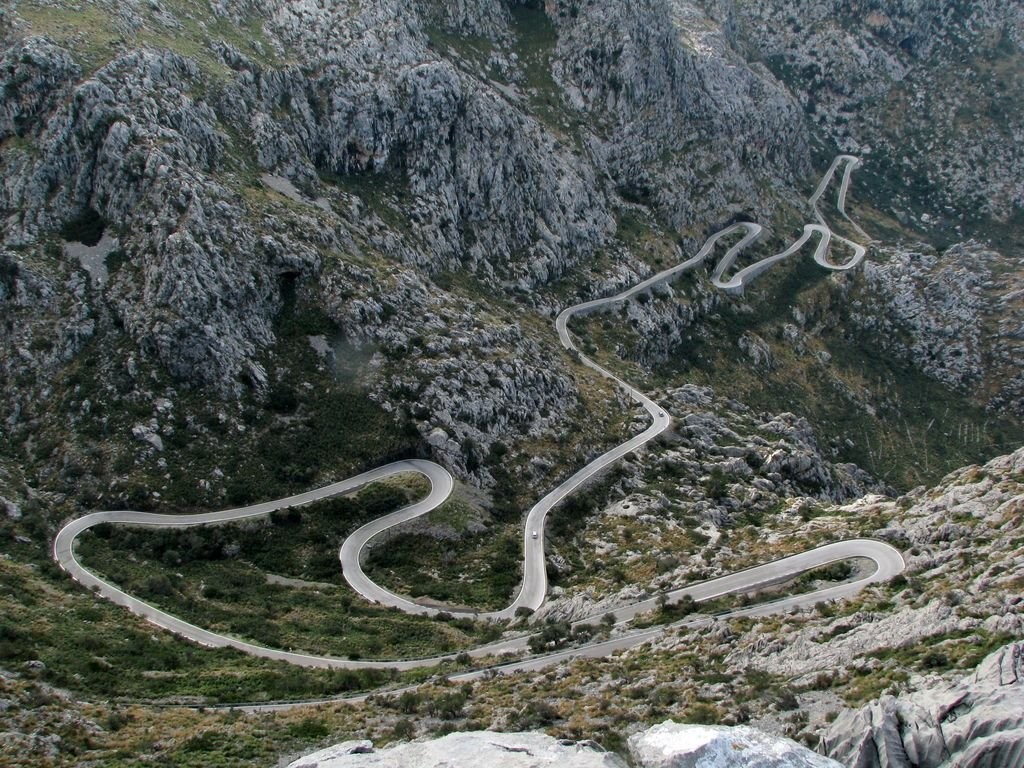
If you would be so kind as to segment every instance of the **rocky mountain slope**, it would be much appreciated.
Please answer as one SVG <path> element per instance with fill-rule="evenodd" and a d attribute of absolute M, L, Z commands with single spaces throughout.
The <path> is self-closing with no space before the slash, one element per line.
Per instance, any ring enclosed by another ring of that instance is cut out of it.
<path fill-rule="evenodd" d="M 1024 15 L 1018 5 L 997 2 L 945 3 L 926 0 L 850 3 L 797 0 L 767 3 L 739 1 L 718 4 L 720 14 L 732 20 L 739 38 L 790 86 L 820 134 L 844 149 L 868 154 L 874 162 L 873 176 L 886 212 L 925 231 L 951 240 L 967 233 L 991 238 L 994 222 L 1013 223 L 1005 233 L 1019 247 L 1021 148 L 1021 44 L 1024 39 Z"/>
<path fill-rule="evenodd" d="M 396 262 L 437 270 L 465 269 L 527 288 L 549 281 L 607 244 L 616 227 L 607 178 L 631 185 L 598 150 L 576 145 L 529 110 L 529 93 L 555 84 L 529 82 L 528 74 L 558 52 L 536 52 L 545 61 L 514 64 L 515 45 L 497 46 L 493 55 L 507 61 L 508 80 L 486 78 L 432 48 L 427 9 L 394 3 L 362 8 L 289 3 L 261 7 L 265 40 L 254 42 L 278 64 L 263 63 L 212 34 L 199 62 L 175 50 L 153 48 L 148 36 L 166 34 L 182 23 L 229 22 L 253 10 L 231 6 L 209 9 L 210 17 L 187 18 L 103 3 L 91 7 L 98 16 L 141 46 L 88 69 L 74 39 L 57 41 L 37 36 L 60 13 L 54 6 L 31 7 L 27 23 L 8 17 L 5 48 L 5 182 L 0 206 L 8 211 L 4 242 L 27 249 L 82 217 L 111 223 L 130 266 L 107 286 L 106 298 L 135 342 L 162 361 L 174 375 L 230 393 L 242 372 L 262 383 L 254 355 L 271 340 L 270 318 L 279 306 L 281 276 L 315 276 L 321 294 L 335 297 L 342 286 L 365 302 L 367 295 L 344 277 L 344 267 L 362 249 Z M 709 158 L 734 149 L 733 125 L 775 145 L 778 160 L 749 168 L 734 164 L 724 182 L 757 200 L 755 180 L 796 180 L 779 166 L 795 161 L 801 177 L 808 169 L 801 122 L 792 106 L 769 113 L 754 94 L 721 104 L 693 97 L 703 78 L 658 5 L 647 16 L 582 14 L 559 40 L 573 52 L 572 33 L 598 40 L 628 18 L 636 28 L 662 29 L 659 45 L 641 39 L 631 58 L 593 48 L 586 61 L 562 64 L 579 80 L 574 91 L 625 116 L 625 106 L 605 105 L 586 83 L 631 82 L 631 112 L 659 104 L 665 116 L 643 127 L 665 145 L 676 145 L 675 126 L 706 121 L 686 109 L 692 103 L 711 113 Z M 326 206 L 272 213 L 257 175 L 279 173 Z M 561 16 L 519 9 L 538 37 Z M 351 192 L 369 184 L 384 205 L 371 205 Z M 344 300 L 327 310 L 338 321 L 351 311 Z M 670 60 L 659 66 L 643 54 L 657 47 Z M 690 222 L 718 207 L 722 197 L 689 214 Z M 506 22 L 491 33 L 508 40 L 513 34 Z M 751 83 L 775 81 L 742 68 Z M 592 72 L 609 58 L 617 70 Z M 689 92 L 689 102 L 679 102 L 672 90 Z M 646 141 L 654 158 L 661 154 L 655 142 Z M 609 144 L 637 142 L 627 135 Z M 373 222 L 391 208 L 391 220 Z M 636 71 L 638 60 L 654 71 Z"/>
<path fill-rule="evenodd" d="M 836 121 L 806 120 L 810 91 L 842 92 L 866 102 L 882 83 L 844 52 L 865 49 L 865 61 L 884 61 L 893 83 L 920 71 L 928 94 L 943 87 L 932 75 L 948 60 L 935 40 L 955 38 L 1004 64 L 1015 55 L 1020 20 L 1013 10 L 977 9 L 967 18 L 946 18 L 935 9 L 846 16 L 838 28 L 824 20 L 826 8 L 650 1 L 642 4 L 514 3 L 319 4 L 291 2 L 140 6 L 94 0 L 69 26 L 60 6 L 33 0 L 2 16 L 4 106 L 0 131 L 3 302 L 9 338 L 0 356 L 12 439 L 22 442 L 35 422 L 69 418 L 40 406 L 51 394 L 49 386 L 89 346 L 119 350 L 111 361 L 227 398 L 264 397 L 289 375 L 278 319 L 293 301 L 321 317 L 317 327 L 381 355 L 368 394 L 388 412 L 409 414 L 427 450 L 478 483 L 493 482 L 479 467 L 493 444 L 550 439 L 573 423 L 592 384 L 567 376 L 546 347 L 549 335 L 518 323 L 517 306 L 561 307 L 569 289 L 593 295 L 693 249 L 714 226 L 738 216 L 789 223 L 822 140 L 848 148 Z M 895 324 L 927 338 L 893 348 L 945 383 L 966 388 L 984 381 L 985 404 L 1013 409 L 1019 402 L 1015 355 L 972 338 L 958 374 L 931 359 L 944 336 L 895 308 Z M 715 301 L 704 297 L 701 309 L 674 310 L 638 323 L 663 356 L 679 348 L 689 328 Z M 1006 292 L 983 300 L 990 337 L 1015 337 L 1014 302 Z M 177 399 L 131 379 L 101 395 L 103 401 Z M 810 84 L 796 75 L 814 50 L 826 71 Z M 1016 204 L 1010 194 L 992 215 L 1008 221 Z M 933 152 L 927 157 L 945 170 L 952 155 Z M 851 108 L 818 99 L 827 114 Z M 867 199 L 889 206 L 872 182 Z M 896 34 L 913 16 L 922 30 Z M 985 48 L 999 28 L 1008 42 Z M 995 158 L 986 167 L 1012 167 L 1012 160 Z M 799 32 L 791 29 L 790 16 L 807 20 Z M 872 307 L 867 324 L 885 313 Z"/>

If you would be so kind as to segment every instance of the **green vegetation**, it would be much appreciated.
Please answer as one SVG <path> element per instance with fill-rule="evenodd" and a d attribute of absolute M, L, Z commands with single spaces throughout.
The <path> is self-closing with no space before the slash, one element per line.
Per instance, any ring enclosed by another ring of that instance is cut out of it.
<path fill-rule="evenodd" d="M 869 653 L 869 657 L 892 662 L 923 672 L 933 671 L 939 673 L 954 670 L 968 671 L 974 669 L 986 656 L 1004 645 L 1019 640 L 1015 636 L 1004 633 L 993 633 L 982 629 L 957 631 L 949 634 L 926 637 L 912 645 L 880 650 Z"/>
<path fill-rule="evenodd" d="M 81 561 L 131 593 L 195 624 L 271 647 L 355 658 L 421 657 L 458 649 L 493 636 L 493 628 L 468 621 L 440 621 L 365 605 L 342 586 L 337 554 L 342 540 L 358 526 L 408 503 L 415 494 L 389 484 L 374 484 L 351 498 L 339 498 L 273 513 L 268 520 L 184 529 L 151 530 L 118 526 L 101 526 L 81 538 Z M 268 574 L 283 578 L 268 584 Z"/>
<path fill-rule="evenodd" d="M 349 496 L 321 500 L 304 506 L 275 511 L 265 518 L 223 525 L 193 527 L 186 529 L 151 529 L 120 526 L 96 526 L 94 535 L 83 538 L 81 545 L 83 553 L 119 551 L 174 567 L 189 563 L 225 564 L 237 558 L 267 573 L 340 586 L 344 584 L 338 559 L 338 551 L 343 540 L 357 528 L 367 522 L 399 509 L 427 493 L 426 482 L 418 476 L 412 476 L 400 483 L 396 480 L 375 483 Z M 112 560 L 111 567 L 122 565 Z M 96 562 L 108 562 L 105 557 Z"/>
<path fill-rule="evenodd" d="M 456 499 L 448 502 L 430 515 L 428 524 L 455 516 L 452 539 L 417 533 L 393 533 L 388 539 L 387 545 L 373 548 L 368 554 L 365 569 L 372 579 L 392 590 L 415 597 L 423 596 L 449 604 L 483 610 L 501 608 L 509 603 L 521 578 L 522 545 L 519 523 L 497 523 L 476 533 L 462 533 L 467 512 L 464 502 Z"/>
<path fill-rule="evenodd" d="M 274 364 L 266 398 L 251 390 L 236 404 L 219 403 L 192 389 L 178 389 L 153 363 L 141 362 L 174 403 L 174 410 L 162 416 L 166 467 L 160 467 L 155 456 L 140 455 L 140 444 L 129 439 L 134 425 L 153 417 L 152 394 L 142 394 L 119 361 L 131 357 L 132 341 L 113 329 L 100 331 L 55 381 L 56 396 L 38 405 L 51 427 L 12 436 L 11 447 L 33 447 L 21 460 L 27 476 L 40 487 L 74 494 L 84 505 L 113 504 L 134 509 L 214 507 L 276 498 L 345 477 L 372 466 L 418 454 L 419 434 L 406 416 L 388 414 L 370 400 L 356 371 L 370 353 L 339 342 L 335 328 L 316 308 L 297 307 L 295 298 L 286 301 L 276 328 L 279 341 L 273 351 Z M 339 352 L 334 369 L 320 361 L 305 335 L 328 332 Z M 55 475 L 44 469 L 59 456 L 63 470 Z M 65 424 L 76 424 L 74 434 L 66 435 Z"/>
<path fill-rule="evenodd" d="M 490 65 L 490 60 L 495 48 L 494 44 L 490 39 L 480 36 L 454 33 L 438 25 L 430 25 L 426 28 L 429 38 L 428 46 L 441 52 L 453 53 L 474 67 L 476 71 L 487 71 Z M 491 76 L 498 73 L 491 72 Z"/>
<path fill-rule="evenodd" d="M 992 633 L 983 629 L 957 631 L 924 637 L 910 644 L 894 648 L 882 648 L 866 653 L 867 658 L 883 662 L 859 666 L 834 674 L 819 674 L 811 689 L 831 689 L 845 700 L 848 706 L 859 706 L 885 693 L 897 694 L 904 690 L 913 673 L 965 673 L 975 668 L 987 655 L 1018 638 L 1004 633 Z M 856 625 L 838 624 L 820 640 L 824 642 L 854 629 Z M 894 579 L 893 588 L 906 586 Z M 845 610 L 855 610 L 857 606 L 844 605 Z"/>
<path fill-rule="evenodd" d="M 640 628 L 674 623 L 692 615 L 714 615 L 756 604 L 778 600 L 791 596 L 805 593 L 821 587 L 849 580 L 854 574 L 854 566 L 848 561 L 840 561 L 812 569 L 790 580 L 762 588 L 753 592 L 737 593 L 698 602 L 687 594 L 675 602 L 669 602 L 661 596 L 657 611 L 636 618 L 632 624 Z"/>
<path fill-rule="evenodd" d="M 287 699 L 294 697 L 325 696 L 375 688 L 397 678 L 392 671 L 313 670 L 252 658 L 231 650 L 204 648 L 182 641 L 131 616 L 122 608 L 101 600 L 74 584 L 62 571 L 49 564 L 35 567 L 0 559 L 0 663 L 7 668 L 22 668 L 28 661 L 43 661 L 40 680 L 78 692 L 86 697 L 206 701 L 212 703 Z"/>

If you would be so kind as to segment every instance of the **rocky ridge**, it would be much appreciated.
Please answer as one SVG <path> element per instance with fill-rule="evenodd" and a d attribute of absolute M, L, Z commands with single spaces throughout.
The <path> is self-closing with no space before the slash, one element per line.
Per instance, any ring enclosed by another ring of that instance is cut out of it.
<path fill-rule="evenodd" d="M 744 212 L 756 219 L 769 217 L 775 204 L 762 190 L 763 183 L 792 185 L 809 174 L 807 131 L 793 97 L 764 68 L 745 62 L 721 24 L 696 3 L 649 0 L 642 3 L 585 5 L 569 2 L 556 4 L 559 39 L 554 71 L 570 106 L 591 116 L 598 126 L 592 147 L 626 198 L 651 203 L 667 217 L 672 229 L 705 228 L 709 213 L 720 218 Z M 724 183 L 704 184 L 712 167 L 723 169 Z"/>

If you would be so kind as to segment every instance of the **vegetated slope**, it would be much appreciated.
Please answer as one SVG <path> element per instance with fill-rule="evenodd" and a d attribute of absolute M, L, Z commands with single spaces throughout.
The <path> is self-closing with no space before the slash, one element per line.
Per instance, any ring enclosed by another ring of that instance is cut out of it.
<path fill-rule="evenodd" d="M 70 765 L 96 759 L 115 765 L 159 754 L 179 765 L 206 765 L 214 754 L 227 765 L 267 764 L 285 752 L 363 737 L 382 743 L 466 729 L 524 730 L 538 728 L 571 739 L 593 738 L 606 747 L 624 751 L 626 737 L 666 718 L 691 722 L 746 723 L 814 745 L 828 732 L 826 743 L 845 749 L 867 715 L 854 713 L 880 695 L 927 689 L 941 697 L 991 652 L 1021 636 L 1021 512 L 1023 455 L 1022 451 L 953 473 L 938 485 L 893 500 L 878 496 L 841 507 L 794 496 L 777 510 L 715 531 L 715 550 L 737 568 L 747 556 L 800 541 L 868 534 L 883 537 L 903 548 L 910 570 L 889 584 L 876 585 L 856 600 L 775 617 L 716 621 L 606 660 L 576 660 L 546 674 L 502 676 L 458 686 L 439 680 L 402 695 L 376 697 L 372 701 L 253 716 L 118 703 L 81 704 L 47 680 L 79 685 L 61 665 L 33 662 L 1 680 L 12 724 L 25 737 L 0 747 L 12 764 Z M 122 655 L 96 629 L 135 620 L 112 621 L 114 608 L 80 592 L 61 592 L 61 576 L 41 578 L 25 566 L 5 560 L 0 568 L 15 625 L 3 626 L 4 649 L 33 641 L 30 632 L 75 648 L 78 674 L 93 680 L 116 675 L 136 696 L 174 690 L 190 677 L 198 691 L 329 690 L 367 684 L 347 674 L 278 669 L 254 659 L 232 668 L 228 652 L 194 648 L 141 627 L 121 632 Z M 638 482 L 624 511 L 620 501 L 606 514 L 623 535 L 614 542 L 603 533 L 605 562 L 645 573 L 630 557 L 646 553 L 645 531 L 657 517 L 657 492 Z M 711 414 L 691 419 L 695 438 L 733 448 Z M 1001 710 L 989 707 L 964 715 L 987 733 Z M 163 660 L 143 674 L 123 675 L 126 663 Z M 678 446 L 646 467 L 684 459 Z M 912 693 L 896 700 L 904 713 L 916 712 Z M 711 403 L 695 399 L 693 417 Z M 889 712 L 886 698 L 875 711 Z M 752 476 L 749 491 L 761 485 Z"/>
<path fill-rule="evenodd" d="M 1003 264 L 1011 275 L 1014 268 L 1007 258 L 974 244 L 958 246 L 940 255 L 928 247 L 876 246 L 862 273 L 844 277 L 825 276 L 807 257 L 782 264 L 738 299 L 709 295 L 707 286 L 687 281 L 625 305 L 620 312 L 586 318 L 574 327 L 586 347 L 608 364 L 619 367 L 625 379 L 668 389 L 685 382 L 707 384 L 756 409 L 772 412 L 788 410 L 810 419 L 830 458 L 858 464 L 881 481 L 902 489 L 933 481 L 950 470 L 1020 444 L 1020 351 L 1014 328 L 1019 321 L 1017 278 L 992 279 Z"/>

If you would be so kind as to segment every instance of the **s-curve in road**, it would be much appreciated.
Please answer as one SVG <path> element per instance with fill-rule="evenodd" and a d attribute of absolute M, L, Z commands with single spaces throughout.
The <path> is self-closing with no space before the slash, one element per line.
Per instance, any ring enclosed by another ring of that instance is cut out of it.
<path fill-rule="evenodd" d="M 362 569 L 361 560 L 368 544 L 380 533 L 434 510 L 450 495 L 454 483 L 449 471 L 431 461 L 413 460 L 395 462 L 336 483 L 279 500 L 234 509 L 191 515 L 173 515 L 128 511 L 93 512 L 67 524 L 54 540 L 53 555 L 60 566 L 85 586 L 160 627 L 207 646 L 230 647 L 255 655 L 306 666 L 352 668 L 384 667 L 402 669 L 435 665 L 452 654 L 412 660 L 378 661 L 353 660 L 271 649 L 197 627 L 130 595 L 85 568 L 75 557 L 74 542 L 83 531 L 101 523 L 161 527 L 185 527 L 223 523 L 254 517 L 352 491 L 371 482 L 407 472 L 419 473 L 430 482 L 430 492 L 424 499 L 362 526 L 343 542 L 339 555 L 343 575 L 353 589 L 367 600 L 414 614 L 471 613 L 485 619 L 504 620 L 514 617 L 520 608 L 537 610 L 546 600 L 545 518 L 557 504 L 628 453 L 641 447 L 670 427 L 671 418 L 659 404 L 579 351 L 567 326 L 572 317 L 608 309 L 696 267 L 708 258 L 722 238 L 742 232 L 740 239 L 729 247 L 711 274 L 712 283 L 723 290 L 741 292 L 746 284 L 772 265 L 798 252 L 814 235 L 819 238 L 812 258 L 829 270 L 849 270 L 863 259 L 866 248 L 831 232 L 817 205 L 841 165 L 846 164 L 835 207 L 843 217 L 851 172 L 860 162 L 850 155 L 836 158 L 809 201 L 818 223 L 806 224 L 800 237 L 784 250 L 737 271 L 729 280 L 724 278 L 742 251 L 761 238 L 762 226 L 748 222 L 735 223 L 711 235 L 694 257 L 658 273 L 616 295 L 584 302 L 561 311 L 554 323 L 561 344 L 587 366 L 612 381 L 649 414 L 651 423 L 645 430 L 593 459 L 538 501 L 527 513 L 523 530 L 523 579 L 513 603 L 502 610 L 482 613 L 423 605 L 390 591 L 373 582 Z M 838 543 L 672 592 L 663 598 L 671 602 L 688 595 L 699 601 L 724 594 L 746 592 L 828 562 L 857 556 L 874 560 L 877 569 L 871 578 L 768 604 L 763 610 L 780 610 L 818 600 L 849 595 L 874 580 L 889 578 L 904 569 L 901 556 L 887 544 L 866 540 Z M 596 655 L 643 642 L 663 628 L 632 633 L 566 653 Z M 469 650 L 470 655 L 480 657 L 520 650 L 526 645 L 524 636 Z M 853 257 L 839 266 L 827 257 L 832 240 L 840 241 L 853 251 Z M 622 621 L 654 608 L 655 598 L 615 610 Z M 513 664 L 505 669 L 530 668 L 553 663 L 562 656 L 557 654 Z"/>
<path fill-rule="evenodd" d="M 173 515 L 131 511 L 106 511 L 91 513 L 70 522 L 58 532 L 53 545 L 53 555 L 58 564 L 76 580 L 99 595 L 127 608 L 157 626 L 205 646 L 234 648 L 255 656 L 284 661 L 301 666 L 354 668 L 375 667 L 409 668 L 422 665 L 408 662 L 381 663 L 353 661 L 324 656 L 317 656 L 268 648 L 198 627 L 128 594 L 85 568 L 75 555 L 75 541 L 82 532 L 103 523 L 161 528 L 180 528 L 223 523 L 264 516 L 276 510 L 285 509 L 348 493 L 370 483 L 404 473 L 422 474 L 430 482 L 431 488 L 427 497 L 394 514 L 412 518 L 436 508 L 449 496 L 453 486 L 453 479 L 448 471 L 433 462 L 418 460 L 405 460 L 382 466 L 339 482 L 290 497 L 239 508 L 189 515 Z"/>

